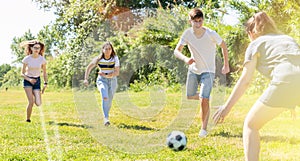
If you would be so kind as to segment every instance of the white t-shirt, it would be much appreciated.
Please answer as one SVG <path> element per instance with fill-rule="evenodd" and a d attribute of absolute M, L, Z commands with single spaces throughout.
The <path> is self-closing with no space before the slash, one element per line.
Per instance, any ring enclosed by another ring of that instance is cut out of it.
<path fill-rule="evenodd" d="M 103 58 L 99 60 L 98 64 L 97 64 L 99 68 L 100 68 L 103 73 L 107 73 L 108 74 L 114 72 L 114 68 L 117 67 L 121 66 L 120 65 L 119 59 L 117 55 L 113 56 L 115 57 L 109 59 L 105 59 Z"/>
<path fill-rule="evenodd" d="M 27 55 L 22 61 L 22 63 L 27 65 L 25 73 L 26 76 L 33 77 L 39 77 L 40 75 L 41 70 L 41 66 L 44 64 L 46 64 L 46 59 L 42 56 L 40 55 L 39 54 L 37 58 L 33 58 L 32 55 Z"/>
<path fill-rule="evenodd" d="M 195 59 L 195 61 L 193 64 L 189 65 L 189 70 L 196 74 L 200 74 L 204 72 L 210 72 L 215 73 L 215 61 L 216 49 L 216 45 L 220 45 L 222 43 L 222 39 L 215 31 L 208 28 L 204 28 L 206 29 L 204 34 L 199 38 L 196 37 L 192 28 L 188 28 L 190 29 L 185 30 L 179 42 L 180 45 L 188 45 L 189 50 L 191 53 L 191 57 Z"/>

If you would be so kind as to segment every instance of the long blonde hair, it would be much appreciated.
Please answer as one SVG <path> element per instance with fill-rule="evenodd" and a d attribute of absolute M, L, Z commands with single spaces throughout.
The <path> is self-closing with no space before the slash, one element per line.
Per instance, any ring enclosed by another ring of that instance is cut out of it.
<path fill-rule="evenodd" d="M 39 55 L 43 56 L 45 51 L 45 47 L 44 43 L 41 42 L 37 40 L 30 40 L 28 41 L 22 41 L 24 42 L 20 43 L 20 46 L 25 48 L 24 51 L 25 49 L 25 54 L 28 55 L 32 54 L 32 53 L 31 46 L 32 48 L 35 44 L 39 44 L 41 47 L 39 54 Z"/>
<path fill-rule="evenodd" d="M 254 33 L 257 37 L 260 36 L 271 33 L 275 33 L 276 34 L 280 33 L 277 28 L 273 20 L 264 12 L 258 12 L 246 22 L 245 26 L 246 28 L 246 32 L 249 33 L 249 32 Z"/>

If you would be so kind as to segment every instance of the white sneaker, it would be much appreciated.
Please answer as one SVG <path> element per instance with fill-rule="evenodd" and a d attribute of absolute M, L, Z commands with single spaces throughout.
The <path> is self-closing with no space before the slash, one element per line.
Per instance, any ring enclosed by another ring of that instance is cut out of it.
<path fill-rule="evenodd" d="M 105 126 L 109 126 L 110 124 L 110 120 L 109 122 L 108 118 L 104 118 L 104 124 Z"/>
<path fill-rule="evenodd" d="M 202 129 L 199 131 L 199 137 L 203 138 L 207 136 L 208 132 L 206 130 Z"/>

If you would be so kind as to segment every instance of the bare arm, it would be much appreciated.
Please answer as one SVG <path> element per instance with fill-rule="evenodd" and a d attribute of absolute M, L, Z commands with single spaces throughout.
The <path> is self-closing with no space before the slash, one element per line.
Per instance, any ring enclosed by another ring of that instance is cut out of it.
<path fill-rule="evenodd" d="M 25 80 L 29 81 L 29 78 L 25 75 L 27 64 L 24 64 L 24 62 L 21 70 L 21 75 Z"/>
<path fill-rule="evenodd" d="M 98 58 L 94 58 L 89 64 L 86 69 L 84 77 L 84 84 L 87 85 L 88 85 L 88 81 L 89 75 L 92 69 L 96 67 L 97 61 L 96 63 L 97 59 Z"/>
<path fill-rule="evenodd" d="M 252 60 L 244 65 L 243 71 L 241 76 L 240 77 L 231 94 L 222 108 L 221 108 L 214 114 L 213 118 L 215 122 L 216 123 L 223 122 L 224 117 L 227 116 L 230 111 L 235 104 L 240 98 L 244 93 L 248 87 L 250 83 L 254 73 L 257 61 L 257 56 L 255 55 Z"/>
<path fill-rule="evenodd" d="M 226 43 L 223 41 L 222 42 L 220 46 L 222 48 L 223 60 L 224 62 L 222 70 L 222 74 L 226 74 L 230 71 L 229 67 L 228 56 L 228 51 Z"/>
<path fill-rule="evenodd" d="M 44 86 L 41 92 L 43 94 L 44 93 L 46 88 L 48 84 L 48 77 L 46 69 L 46 63 L 42 65 L 43 74 L 44 80 Z"/>
<path fill-rule="evenodd" d="M 119 76 L 120 67 L 115 67 L 113 74 L 113 76 Z"/>
<path fill-rule="evenodd" d="M 28 81 L 32 84 L 35 84 L 36 83 L 36 79 L 32 79 L 25 75 L 27 66 L 27 64 L 23 63 L 23 65 L 21 71 L 21 75 L 24 79 Z"/>
<path fill-rule="evenodd" d="M 186 57 L 186 56 L 182 54 L 182 51 L 184 46 L 179 44 L 178 44 L 175 49 L 174 52 L 175 57 L 176 57 L 181 60 L 185 62 L 185 63 L 189 65 L 193 63 L 194 61 L 195 63 L 194 59 Z"/>
<path fill-rule="evenodd" d="M 119 74 L 120 67 L 115 67 L 114 70 L 115 71 L 107 75 L 101 75 L 107 78 L 111 78 L 115 76 L 118 76 Z"/>
<path fill-rule="evenodd" d="M 47 83 L 48 81 L 48 77 L 46 69 L 46 64 L 43 64 L 42 67 L 44 80 L 44 83 Z"/>

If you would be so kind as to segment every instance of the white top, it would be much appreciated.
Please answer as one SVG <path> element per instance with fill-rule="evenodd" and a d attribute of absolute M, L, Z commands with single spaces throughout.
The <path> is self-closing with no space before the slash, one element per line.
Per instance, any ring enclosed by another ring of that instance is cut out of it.
<path fill-rule="evenodd" d="M 117 67 L 121 66 L 120 65 L 119 59 L 117 55 L 115 55 L 115 56 L 109 59 L 107 59 L 103 58 L 99 60 L 98 64 L 97 64 L 99 68 L 100 68 L 103 73 L 107 73 L 108 74 L 114 72 L 114 68 Z"/>
<path fill-rule="evenodd" d="M 189 70 L 196 74 L 200 74 L 204 72 L 208 72 L 215 73 L 215 61 L 216 49 L 216 45 L 220 45 L 222 43 L 222 39 L 215 31 L 205 27 L 205 33 L 199 38 L 196 37 L 192 28 L 185 30 L 179 42 L 180 45 L 188 45 L 189 50 L 191 53 L 191 57 L 194 58 L 195 62 L 193 64 L 189 65 Z"/>
<path fill-rule="evenodd" d="M 27 55 L 22 61 L 22 63 L 27 65 L 25 73 L 26 76 L 33 77 L 39 77 L 40 75 L 41 70 L 41 66 L 44 64 L 46 64 L 46 60 L 43 56 L 39 55 L 38 56 L 37 58 L 33 58 L 33 56 L 31 55 Z"/>

